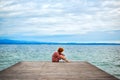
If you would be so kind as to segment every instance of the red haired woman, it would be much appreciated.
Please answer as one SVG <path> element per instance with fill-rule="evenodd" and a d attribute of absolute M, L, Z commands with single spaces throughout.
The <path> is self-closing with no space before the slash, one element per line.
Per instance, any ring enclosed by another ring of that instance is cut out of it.
<path fill-rule="evenodd" d="M 62 48 L 58 48 L 57 52 L 54 52 L 52 56 L 52 62 L 59 62 L 60 59 L 61 61 L 61 59 L 65 61 L 65 62 L 69 62 L 65 57 L 65 55 L 61 53 L 65 50 Z"/>

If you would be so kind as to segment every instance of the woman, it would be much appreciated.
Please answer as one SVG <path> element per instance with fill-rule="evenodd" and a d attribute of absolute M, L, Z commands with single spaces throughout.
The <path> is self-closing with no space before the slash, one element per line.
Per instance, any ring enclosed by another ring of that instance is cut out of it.
<path fill-rule="evenodd" d="M 58 51 L 53 53 L 52 58 L 52 62 L 59 62 L 60 59 L 61 61 L 61 59 L 65 61 L 65 62 L 69 62 L 65 57 L 65 55 L 61 53 L 65 50 L 62 48 L 58 48 Z"/>

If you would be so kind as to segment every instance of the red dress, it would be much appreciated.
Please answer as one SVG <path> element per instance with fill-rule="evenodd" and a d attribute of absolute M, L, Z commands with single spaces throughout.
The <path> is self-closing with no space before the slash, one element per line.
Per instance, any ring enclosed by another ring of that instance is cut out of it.
<path fill-rule="evenodd" d="M 60 58 L 61 59 L 60 55 L 61 55 L 65 56 L 62 54 L 57 53 L 59 52 L 54 52 L 54 54 L 52 56 L 52 62 L 59 62 Z"/>

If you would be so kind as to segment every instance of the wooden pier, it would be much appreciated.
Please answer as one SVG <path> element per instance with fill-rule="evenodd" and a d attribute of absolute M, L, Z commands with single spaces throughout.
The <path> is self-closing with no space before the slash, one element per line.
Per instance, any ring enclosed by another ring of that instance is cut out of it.
<path fill-rule="evenodd" d="M 120 80 L 115 77 L 107 73 L 91 64 L 87 62 L 76 62 L 66 63 L 62 62 L 58 63 L 54 63 L 45 61 L 41 62 L 42 61 L 38 62 L 40 61 L 36 62 L 38 61 L 34 62 L 20 62 L 2 71 L 0 71 L 0 80 Z"/>

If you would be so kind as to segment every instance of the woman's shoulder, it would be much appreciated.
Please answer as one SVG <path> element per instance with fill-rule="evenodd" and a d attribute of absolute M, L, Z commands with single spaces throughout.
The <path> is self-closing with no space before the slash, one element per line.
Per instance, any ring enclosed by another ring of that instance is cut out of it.
<path fill-rule="evenodd" d="M 59 56 L 59 53 L 58 52 L 54 52 L 53 55 L 54 56 Z"/>
<path fill-rule="evenodd" d="M 58 52 L 54 52 L 54 54 L 58 54 Z"/>

